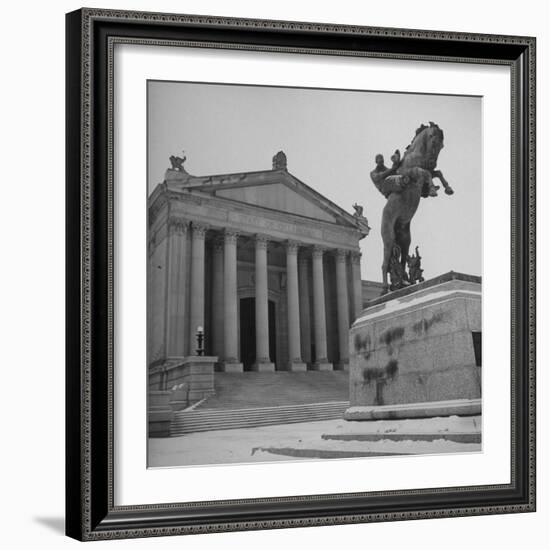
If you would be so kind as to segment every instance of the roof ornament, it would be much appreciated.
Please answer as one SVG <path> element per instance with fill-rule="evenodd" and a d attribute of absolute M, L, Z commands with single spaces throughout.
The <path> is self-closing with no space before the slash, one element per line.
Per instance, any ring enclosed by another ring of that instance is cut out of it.
<path fill-rule="evenodd" d="M 165 183 L 177 185 L 178 184 L 184 184 L 188 183 L 190 176 L 185 169 L 184 164 L 187 159 L 184 151 L 182 151 L 183 157 L 171 155 L 169 159 L 171 167 L 166 170 L 165 177 Z"/>
<path fill-rule="evenodd" d="M 358 228 L 362 231 L 367 235 L 369 234 L 371 228 L 370 227 L 367 218 L 363 215 L 364 207 L 356 203 L 352 205 L 355 211 L 353 215 L 356 221 Z"/>
<path fill-rule="evenodd" d="M 169 158 L 171 165 L 171 169 L 175 171 L 185 172 L 183 165 L 187 158 L 185 155 L 185 151 L 182 151 L 183 155 L 183 157 L 175 156 L 173 155 L 169 157 Z"/>
<path fill-rule="evenodd" d="M 273 157 L 272 162 L 272 169 L 275 170 L 287 170 L 287 159 L 286 154 L 282 151 L 280 151 Z"/>

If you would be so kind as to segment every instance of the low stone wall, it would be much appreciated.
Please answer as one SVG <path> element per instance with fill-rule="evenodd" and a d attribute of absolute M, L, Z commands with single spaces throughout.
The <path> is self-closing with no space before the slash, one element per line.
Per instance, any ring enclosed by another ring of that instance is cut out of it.
<path fill-rule="evenodd" d="M 148 395 L 148 425 L 149 429 L 148 434 L 149 437 L 168 437 L 170 434 L 170 428 L 173 417 L 173 411 L 169 403 L 172 392 L 168 391 L 149 390 Z"/>
<path fill-rule="evenodd" d="M 149 389 L 160 391 L 174 389 L 175 387 L 185 385 L 188 389 L 188 399 L 191 403 L 197 401 L 215 393 L 214 388 L 214 366 L 217 362 L 219 358 L 212 356 L 190 356 L 188 357 L 180 357 L 168 358 L 161 364 L 151 368 L 149 374 Z"/>
<path fill-rule="evenodd" d="M 174 413 L 184 409 L 193 403 L 214 394 L 214 366 L 219 358 L 210 356 L 204 357 L 193 356 L 182 358 L 170 358 L 164 364 L 153 367 L 149 374 L 148 411 L 149 437 L 170 437 L 170 428 Z"/>

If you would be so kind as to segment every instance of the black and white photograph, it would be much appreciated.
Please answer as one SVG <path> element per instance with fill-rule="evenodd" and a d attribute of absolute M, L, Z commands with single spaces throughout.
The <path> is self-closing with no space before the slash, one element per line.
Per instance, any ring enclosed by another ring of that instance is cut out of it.
<path fill-rule="evenodd" d="M 4 392 L 2 396 L 2 547 L 8 549 L 71 550 L 88 541 L 113 550 L 216 550 L 227 547 L 242 550 L 536 550 L 544 547 L 550 521 L 550 482 L 544 457 L 550 455 L 550 405 L 546 397 L 550 346 L 543 344 L 550 325 L 550 260 L 545 244 L 550 236 L 550 166 L 544 155 L 549 146 L 550 32 L 544 3 L 419 0 L 318 2 L 231 0 L 104 0 L 3 3 L 2 114 L 3 143 L 2 286 Z"/>
<path fill-rule="evenodd" d="M 151 80 L 147 82 L 147 190 L 147 322 L 147 419 L 149 468 L 285 461 L 328 460 L 483 452 L 482 322 L 482 208 L 484 193 L 482 169 L 482 98 L 478 96 L 384 92 L 381 81 L 374 90 L 356 90 Z"/>

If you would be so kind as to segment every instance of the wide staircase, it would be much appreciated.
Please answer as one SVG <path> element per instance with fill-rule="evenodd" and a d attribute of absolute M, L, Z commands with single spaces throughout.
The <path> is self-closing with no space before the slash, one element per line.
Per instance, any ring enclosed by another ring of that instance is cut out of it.
<path fill-rule="evenodd" d="M 215 386 L 216 394 L 194 408 L 176 412 L 171 427 L 171 435 L 176 436 L 196 432 L 225 429 L 256 427 L 281 424 L 326 420 L 342 418 L 344 411 L 349 405 L 349 377 L 347 372 L 339 371 L 326 372 L 308 371 L 299 373 L 285 372 L 265 373 L 247 372 L 239 374 L 235 373 L 215 373 Z"/>

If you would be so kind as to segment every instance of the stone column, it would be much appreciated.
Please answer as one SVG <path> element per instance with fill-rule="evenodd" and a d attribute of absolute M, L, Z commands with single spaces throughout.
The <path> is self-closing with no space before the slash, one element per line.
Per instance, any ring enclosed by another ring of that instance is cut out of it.
<path fill-rule="evenodd" d="M 298 284 L 298 268 L 297 263 L 298 247 L 298 243 L 288 241 L 286 247 L 287 285 L 287 303 L 288 325 L 288 359 L 287 370 L 292 371 L 304 371 L 308 368 L 301 358 L 300 329 L 299 295 Z"/>
<path fill-rule="evenodd" d="M 362 284 L 360 264 L 361 262 L 361 252 L 353 252 L 351 255 L 352 269 L 353 291 L 353 297 L 354 313 L 353 317 L 355 321 L 363 310 L 362 291 Z"/>
<path fill-rule="evenodd" d="M 316 245 L 313 249 L 313 294 L 314 326 L 315 350 L 315 362 L 312 369 L 319 370 L 332 370 L 332 365 L 328 362 L 327 355 L 327 345 L 326 322 L 323 263 L 324 248 Z"/>
<path fill-rule="evenodd" d="M 276 366 L 270 361 L 269 350 L 269 330 L 268 307 L 268 282 L 267 259 L 267 250 L 268 242 L 266 237 L 261 235 L 257 235 L 255 241 L 255 313 L 256 335 L 256 360 L 252 370 L 261 371 L 274 371 Z"/>
<path fill-rule="evenodd" d="M 237 295 L 237 247 L 238 233 L 226 230 L 224 234 L 224 356 L 221 365 L 223 371 L 228 372 L 243 372 L 243 365 L 239 362 L 238 353 L 238 318 Z"/>
<path fill-rule="evenodd" d="M 212 342 L 213 354 L 221 359 L 224 354 L 224 282 L 224 265 L 223 246 L 224 248 L 223 238 L 216 237 L 213 243 L 212 274 Z"/>
<path fill-rule="evenodd" d="M 186 308 L 186 271 L 187 235 L 188 223 L 185 219 L 171 217 L 168 221 L 167 262 L 167 283 L 166 294 L 167 298 L 166 307 L 165 335 L 166 339 L 165 348 L 167 357 L 184 356 L 186 348 L 185 326 Z"/>
<path fill-rule="evenodd" d="M 196 355 L 197 346 L 196 335 L 197 328 L 200 326 L 204 327 L 204 308 L 205 274 L 205 235 L 207 227 L 201 224 L 193 222 L 192 227 L 191 256 L 190 291 L 190 313 L 189 336 L 189 344 L 188 355 Z"/>
<path fill-rule="evenodd" d="M 302 358 L 305 363 L 310 364 L 312 360 L 311 355 L 311 335 L 310 312 L 309 276 L 309 259 L 304 256 L 300 256 L 298 260 L 299 293 L 300 321 L 300 327 Z"/>
<path fill-rule="evenodd" d="M 346 262 L 347 251 L 339 249 L 336 253 L 336 279 L 338 328 L 339 360 L 337 369 L 348 370 L 349 366 L 349 311 Z"/>

